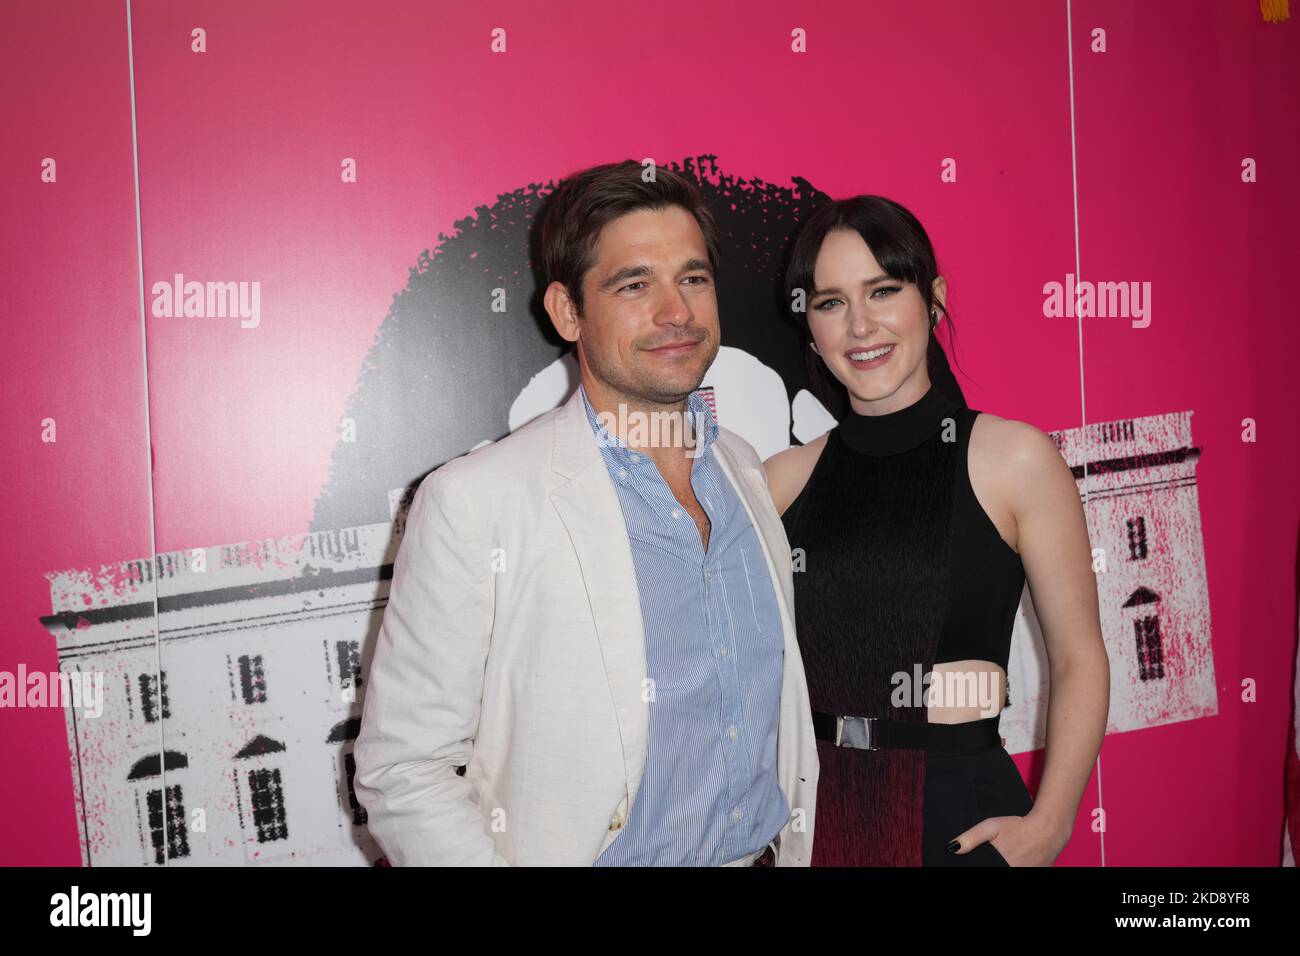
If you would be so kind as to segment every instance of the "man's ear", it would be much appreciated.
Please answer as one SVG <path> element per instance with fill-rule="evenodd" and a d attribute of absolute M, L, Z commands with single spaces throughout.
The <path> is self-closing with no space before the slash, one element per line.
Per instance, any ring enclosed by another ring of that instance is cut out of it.
<path fill-rule="evenodd" d="M 566 341 L 577 342 L 580 336 L 577 308 L 564 285 L 558 281 L 552 281 L 548 287 L 543 298 L 544 307 L 557 333 Z"/>
<path fill-rule="evenodd" d="M 942 311 L 946 311 L 946 279 L 940 275 L 935 278 L 932 285 L 932 292 L 933 304 Z"/>

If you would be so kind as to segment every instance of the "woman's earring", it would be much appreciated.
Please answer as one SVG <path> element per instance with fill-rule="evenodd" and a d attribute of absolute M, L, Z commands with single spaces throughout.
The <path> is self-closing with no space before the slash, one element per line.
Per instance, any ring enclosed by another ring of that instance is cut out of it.
<path fill-rule="evenodd" d="M 931 318 L 930 328 L 932 332 L 936 328 L 939 318 L 937 310 L 932 308 L 930 314 Z"/>
<path fill-rule="evenodd" d="M 821 354 L 814 341 L 810 341 L 809 344 L 810 348 L 817 354 L 820 356 Z"/>

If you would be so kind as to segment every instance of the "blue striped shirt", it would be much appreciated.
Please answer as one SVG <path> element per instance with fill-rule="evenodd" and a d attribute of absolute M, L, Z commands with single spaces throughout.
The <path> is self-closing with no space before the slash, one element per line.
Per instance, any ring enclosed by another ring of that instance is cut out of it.
<path fill-rule="evenodd" d="M 620 501 L 633 556 L 643 618 L 648 676 L 652 682 L 648 750 L 642 780 L 622 832 L 595 861 L 596 866 L 714 866 L 763 849 L 789 820 L 790 808 L 776 775 L 778 719 L 783 676 L 783 630 L 776 597 L 758 537 L 734 488 L 722 472 L 712 447 L 719 430 L 705 401 L 697 392 L 687 398 L 691 423 L 700 423 L 700 446 L 692 463 L 691 486 L 712 524 L 706 552 L 696 523 L 676 499 L 651 458 L 612 436 L 599 420 L 580 385 L 587 415 Z"/>

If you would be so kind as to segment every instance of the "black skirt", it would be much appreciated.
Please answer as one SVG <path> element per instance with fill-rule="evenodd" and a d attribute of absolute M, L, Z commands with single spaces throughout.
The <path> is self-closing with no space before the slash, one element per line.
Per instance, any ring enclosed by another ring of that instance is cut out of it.
<path fill-rule="evenodd" d="M 965 854 L 948 853 L 945 847 L 959 835 L 985 818 L 997 816 L 1024 816 L 1032 809 L 1033 801 L 1014 761 L 1003 747 L 968 754 L 954 755 L 926 754 L 923 823 L 923 866 L 1010 866 L 988 840 Z"/>

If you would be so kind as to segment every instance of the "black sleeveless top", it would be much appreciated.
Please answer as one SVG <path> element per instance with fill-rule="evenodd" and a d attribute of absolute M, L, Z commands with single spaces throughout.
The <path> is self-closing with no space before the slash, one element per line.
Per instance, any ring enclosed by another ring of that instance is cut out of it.
<path fill-rule="evenodd" d="M 896 413 L 865 417 L 850 411 L 830 435 L 805 487 L 783 515 L 793 559 L 796 628 L 813 711 L 926 723 L 925 695 L 916 689 L 937 662 L 977 658 L 1007 667 L 1012 630 L 1025 578 L 1020 556 L 1004 542 L 971 489 L 967 464 L 970 433 L 979 412 L 959 405 L 932 386 L 921 399 Z M 840 749 L 819 739 L 818 839 L 814 841 L 812 865 L 921 865 L 926 755 L 924 751 Z M 906 674 L 921 703 L 899 704 L 898 674 Z"/>
<path fill-rule="evenodd" d="M 877 639 L 883 629 L 926 621 L 935 630 L 932 663 L 969 659 L 989 660 L 1007 669 L 1012 630 L 1026 576 L 1020 556 L 1004 541 L 972 490 L 968 468 L 969 439 L 978 410 L 961 407 L 932 385 L 923 398 L 898 412 L 868 417 L 850 411 L 831 433 L 806 486 L 782 516 L 792 549 L 802 548 L 806 571 L 794 575 L 797 618 L 816 622 L 808 638 L 831 638 L 827 626 L 842 638 Z M 854 618 L 870 604 L 880 616 Z M 929 614 L 905 605 L 928 604 Z"/>

